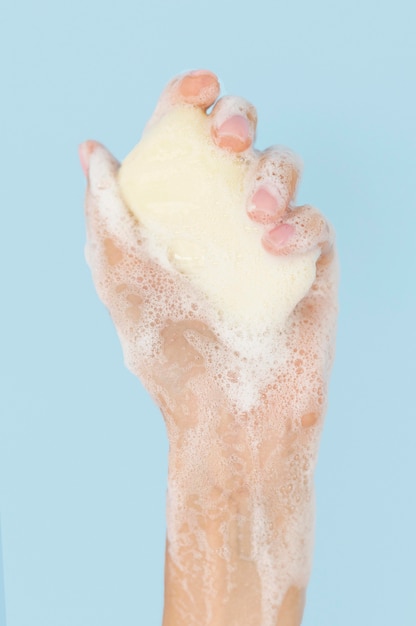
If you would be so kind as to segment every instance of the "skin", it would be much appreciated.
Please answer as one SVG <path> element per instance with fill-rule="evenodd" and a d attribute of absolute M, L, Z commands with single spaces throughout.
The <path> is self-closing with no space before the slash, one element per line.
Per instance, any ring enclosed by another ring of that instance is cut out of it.
<path fill-rule="evenodd" d="M 251 151 L 257 160 L 257 170 L 245 208 L 251 219 L 265 226 L 260 244 L 272 255 L 291 255 L 319 249 L 315 283 L 288 319 L 285 329 L 290 353 L 261 392 L 259 401 L 247 412 L 238 411 L 211 375 L 196 344 L 189 340 L 190 335 L 216 348 L 223 356 L 223 376 L 238 385 L 238 372 L 230 372 L 227 364 L 233 359 L 229 349 L 215 333 L 205 315 L 177 315 L 170 285 L 173 277 L 150 258 L 142 247 L 140 227 L 123 204 L 113 197 L 119 164 L 98 142 L 87 141 L 80 148 L 80 161 L 88 181 L 86 208 L 88 240 L 87 254 L 99 296 L 110 311 L 124 348 L 128 365 L 147 387 L 163 412 L 170 445 L 169 457 L 168 534 L 165 571 L 165 601 L 163 626 L 275 626 L 300 626 L 303 613 L 313 530 L 313 473 L 326 404 L 328 378 L 333 358 L 336 311 L 336 281 L 337 269 L 332 230 L 323 217 L 311 206 L 296 207 L 292 204 L 299 176 L 298 161 L 286 151 L 275 147 L 259 153 L 253 149 L 257 117 L 253 105 L 237 97 L 219 97 L 219 81 L 213 73 L 201 69 L 173 79 L 162 94 L 148 128 L 157 123 L 170 107 L 191 104 L 205 110 L 215 104 L 210 114 L 212 142 L 237 155 Z M 267 600 L 264 585 L 267 576 L 253 554 L 255 519 L 260 507 L 268 529 L 266 552 L 276 564 L 290 537 L 299 550 L 293 558 L 291 577 L 278 568 L 268 579 L 272 599 Z M 141 357 L 133 341 L 135 327 L 146 328 L 146 324 L 156 326 L 160 341 L 158 352 Z M 149 289 L 157 290 L 164 302 L 164 317 L 151 319 L 146 312 Z M 105 212 L 110 201 L 123 215 L 125 230 L 115 230 Z M 188 438 L 198 431 L 198 454 L 190 460 Z M 248 433 L 253 433 L 258 444 L 254 449 Z"/>

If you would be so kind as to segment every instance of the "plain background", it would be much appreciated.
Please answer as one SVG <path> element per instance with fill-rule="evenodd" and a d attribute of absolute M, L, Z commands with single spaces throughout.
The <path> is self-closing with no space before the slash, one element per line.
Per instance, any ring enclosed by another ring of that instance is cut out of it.
<path fill-rule="evenodd" d="M 415 13 L 413 0 L 297 1 L 212 1 L 74 0 L 70 2 L 15 0 L 1 10 L 1 278 L 0 496 L 7 626 L 161 626 L 167 445 L 161 417 L 141 386 L 123 366 L 120 347 L 107 313 L 96 297 L 84 258 L 83 196 L 85 183 L 77 158 L 77 145 L 87 137 L 103 141 L 120 160 L 134 146 L 164 84 L 182 70 L 203 67 L 218 72 L 226 92 L 242 95 L 256 104 L 259 116 L 258 147 L 283 142 L 301 154 L 306 166 L 298 200 L 318 205 L 336 227 L 342 266 L 341 307 L 337 360 L 332 380 L 330 405 L 316 478 L 318 512 L 314 569 L 303 626 L 406 625 L 415 622 L 415 420 L 416 222 L 415 170 L 416 162 Z"/>

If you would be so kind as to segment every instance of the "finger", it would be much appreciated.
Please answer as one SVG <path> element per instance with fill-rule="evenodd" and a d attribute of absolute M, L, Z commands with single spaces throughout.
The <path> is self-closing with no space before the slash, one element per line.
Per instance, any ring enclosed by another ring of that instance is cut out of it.
<path fill-rule="evenodd" d="M 301 254 L 309 252 L 318 247 L 321 255 L 327 255 L 331 251 L 334 241 L 334 232 L 332 227 L 318 211 L 309 205 L 298 207 L 287 213 L 282 222 L 278 224 L 264 234 L 262 242 L 266 250 L 272 254 L 281 255 Z"/>
<path fill-rule="evenodd" d="M 301 161 L 292 151 L 283 147 L 275 146 L 263 152 L 259 160 L 258 165 L 254 173 L 252 187 L 249 194 L 247 210 L 249 215 L 253 221 L 265 224 L 275 223 L 288 209 L 290 204 L 294 198 L 301 171 Z"/>
<path fill-rule="evenodd" d="M 171 80 L 162 92 L 153 114 L 146 127 L 149 128 L 159 121 L 161 117 L 174 107 L 181 104 L 187 104 L 195 106 L 205 111 L 214 103 L 218 96 L 220 91 L 220 85 L 217 76 L 213 73 L 207 70 L 195 70 L 178 76 Z"/>
<path fill-rule="evenodd" d="M 257 121 L 257 114 L 254 106 L 250 103 L 242 98 L 231 96 L 223 96 L 216 104 L 210 116 L 211 125 L 211 134 L 214 141 L 221 148 L 237 153 L 247 150 L 254 143 Z"/>

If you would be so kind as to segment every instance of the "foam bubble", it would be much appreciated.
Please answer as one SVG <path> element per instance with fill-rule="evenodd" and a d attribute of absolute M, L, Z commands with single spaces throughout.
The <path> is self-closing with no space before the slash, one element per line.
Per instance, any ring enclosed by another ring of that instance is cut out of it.
<path fill-rule="evenodd" d="M 257 164 L 253 156 L 248 153 L 242 157 L 220 149 L 212 143 L 208 118 L 197 108 L 183 106 L 174 109 L 163 117 L 158 124 L 145 133 L 141 141 L 126 158 L 119 171 L 118 180 L 123 198 L 149 235 L 149 246 L 153 254 L 164 267 L 170 266 L 183 273 L 206 295 L 219 312 L 229 320 L 257 331 L 260 326 L 282 326 L 294 307 L 308 291 L 315 277 L 315 262 L 319 252 L 314 250 L 306 254 L 289 257 L 274 257 L 266 252 L 260 244 L 263 227 L 248 218 L 245 209 L 249 185 Z"/>
<path fill-rule="evenodd" d="M 200 131 L 195 138 L 186 111 L 181 142 L 170 116 L 144 135 L 138 178 L 145 212 L 136 207 L 140 226 L 126 210 L 114 179 L 106 187 L 104 162 L 92 173 L 91 201 L 96 207 L 95 235 L 91 235 L 88 255 L 99 290 L 115 320 L 129 369 L 139 375 L 164 411 L 175 465 L 170 468 L 168 507 L 169 555 L 178 570 L 186 569 L 191 549 L 196 564 L 204 556 L 204 595 L 215 605 L 217 597 L 213 584 L 216 568 L 225 566 L 226 602 L 236 583 L 229 537 L 238 535 L 241 546 L 238 558 L 256 565 L 262 600 L 262 626 L 273 626 L 284 596 L 290 586 L 305 587 L 310 573 L 313 521 L 313 492 L 312 481 L 322 419 L 311 429 L 302 429 L 302 416 L 319 407 L 323 414 L 328 373 L 333 354 L 335 307 L 330 300 L 337 274 L 328 274 L 324 289 L 314 291 L 315 300 L 327 300 L 325 317 L 317 320 L 305 314 L 301 301 L 315 277 L 316 251 L 301 262 L 270 257 L 261 248 L 259 231 L 245 226 L 245 196 L 252 165 L 250 159 L 231 162 L 208 143 L 201 148 Z M 108 264 L 105 247 L 107 232 L 124 250 L 121 261 Z M 182 229 L 194 218 L 195 210 L 206 212 L 211 202 L 219 206 L 195 229 Z M 203 520 L 218 524 L 217 548 L 210 544 Z M 242 230 L 249 236 L 240 247 L 240 234 L 232 239 L 230 229 Z M 194 159 L 201 159 L 194 180 L 189 181 Z M 228 206 L 238 211 L 227 224 L 226 213 Z M 169 358 L 179 336 L 181 352 Z M 223 180 L 219 195 L 212 194 L 219 178 Z M 205 133 L 201 120 L 192 113 L 196 126 Z M 165 184 L 173 181 L 174 202 Z M 210 221 L 216 225 L 205 241 Z M 193 623 L 185 613 L 183 623 Z M 168 147 L 174 153 L 167 159 Z M 165 178 L 161 186 L 160 170 Z"/>

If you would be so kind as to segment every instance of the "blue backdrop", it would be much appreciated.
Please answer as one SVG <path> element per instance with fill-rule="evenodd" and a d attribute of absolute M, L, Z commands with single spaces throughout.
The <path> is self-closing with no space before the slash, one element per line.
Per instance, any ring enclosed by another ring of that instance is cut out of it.
<path fill-rule="evenodd" d="M 410 625 L 415 609 L 415 459 L 416 415 L 414 398 L 416 294 L 415 285 L 416 167 L 415 6 L 412 0 L 284 1 L 162 0 L 74 0 L 70 2 L 17 0 L 1 9 L 1 138 L 2 182 L 1 297 L 0 496 L 7 626 L 161 626 L 167 445 L 162 419 L 140 385 L 123 366 L 121 351 L 110 318 L 96 297 L 84 258 L 83 196 L 85 183 L 77 158 L 77 144 L 88 137 L 102 141 L 121 159 L 134 146 L 165 82 L 184 69 L 206 67 L 218 73 L 227 92 L 244 96 L 258 106 L 258 147 L 283 142 L 300 153 L 306 165 L 298 201 L 316 204 L 336 226 L 342 266 L 341 307 L 337 360 L 332 381 L 330 405 L 317 474 L 318 516 L 314 572 L 303 626 Z"/>

